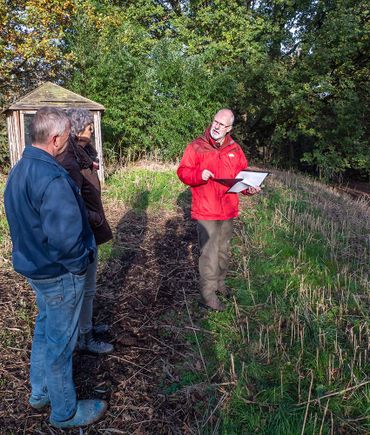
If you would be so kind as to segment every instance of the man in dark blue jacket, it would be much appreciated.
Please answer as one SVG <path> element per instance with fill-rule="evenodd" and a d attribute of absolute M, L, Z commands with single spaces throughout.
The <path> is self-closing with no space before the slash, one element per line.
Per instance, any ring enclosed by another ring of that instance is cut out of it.
<path fill-rule="evenodd" d="M 56 108 L 44 107 L 39 110 L 34 117 L 31 127 L 32 146 L 26 147 L 21 159 L 10 173 L 4 195 L 5 210 L 9 225 L 13 247 L 12 257 L 15 270 L 26 277 L 36 295 L 36 300 L 39 312 L 36 321 L 32 346 L 30 376 L 32 392 L 28 403 L 38 410 L 51 403 L 50 423 L 56 427 L 64 428 L 80 426 L 94 422 L 102 416 L 106 409 L 106 402 L 99 400 L 87 400 L 77 401 L 72 374 L 72 355 L 78 336 L 78 324 L 86 277 L 86 269 L 96 256 L 96 247 L 93 235 L 88 223 L 85 208 L 77 187 L 54 158 L 66 148 L 71 124 L 64 112 Z"/>

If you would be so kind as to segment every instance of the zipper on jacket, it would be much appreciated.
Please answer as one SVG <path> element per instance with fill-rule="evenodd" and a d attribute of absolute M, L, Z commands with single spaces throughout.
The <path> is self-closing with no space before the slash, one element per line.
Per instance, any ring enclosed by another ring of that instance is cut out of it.
<path fill-rule="evenodd" d="M 218 193 L 220 205 L 221 210 L 223 215 L 225 214 L 224 209 L 222 198 L 224 194 L 222 192 L 220 186 L 218 192 Z M 220 169 L 222 161 L 221 156 L 221 150 L 218 150 L 218 154 L 219 160 L 218 169 L 219 175 L 217 176 L 220 176 Z"/>

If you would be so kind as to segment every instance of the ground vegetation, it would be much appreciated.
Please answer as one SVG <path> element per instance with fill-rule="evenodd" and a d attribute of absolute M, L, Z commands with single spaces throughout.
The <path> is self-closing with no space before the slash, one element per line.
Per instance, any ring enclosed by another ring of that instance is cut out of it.
<path fill-rule="evenodd" d="M 369 204 L 363 200 L 356 200 L 312 179 L 288 172 L 274 171 L 259 196 L 242 198 L 241 214 L 232 243 L 232 264 L 228 284 L 232 290 L 225 313 L 208 312 L 199 305 L 197 261 L 198 255 L 196 228 L 189 216 L 190 199 L 189 190 L 176 178 L 175 167 L 154 162 L 142 162 L 111 172 L 104 190 L 104 201 L 114 233 L 113 241 L 102 246 L 99 253 L 98 290 L 95 319 L 111 323 L 111 332 L 105 337 L 116 346 L 112 355 L 102 356 L 76 353 L 74 370 L 79 397 L 106 398 L 109 402 L 109 411 L 102 421 L 86 429 L 85 433 L 102 433 L 275 434 L 364 434 L 369 432 L 369 400 L 370 376 L 368 362 L 369 328 Z M 0 370 L 0 427 L 10 433 L 49 433 L 48 412 L 36 412 L 26 404 L 29 393 L 28 366 L 33 324 L 36 313 L 32 293 L 24 279 L 12 271 L 10 258 L 11 246 L 2 203 L 0 209 L 0 344 L 2 351 Z M 0 185 L 3 190 L 5 180 L 3 176 Z"/>

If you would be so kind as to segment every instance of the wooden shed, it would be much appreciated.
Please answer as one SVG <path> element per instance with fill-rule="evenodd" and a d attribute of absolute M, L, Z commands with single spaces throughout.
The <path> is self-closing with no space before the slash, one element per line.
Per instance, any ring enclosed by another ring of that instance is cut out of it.
<path fill-rule="evenodd" d="M 30 127 L 33 116 L 40 107 L 47 106 L 57 107 L 62 109 L 75 108 L 83 108 L 88 110 L 92 113 L 94 120 L 94 128 L 93 143 L 97 151 L 100 163 L 100 168 L 98 172 L 100 181 L 104 184 L 104 166 L 102 146 L 101 125 L 101 115 L 105 110 L 104 106 L 50 82 L 46 82 L 13 104 L 5 110 L 7 121 L 10 156 L 12 167 L 21 158 L 23 150 L 26 145 L 31 145 L 30 132 Z"/>

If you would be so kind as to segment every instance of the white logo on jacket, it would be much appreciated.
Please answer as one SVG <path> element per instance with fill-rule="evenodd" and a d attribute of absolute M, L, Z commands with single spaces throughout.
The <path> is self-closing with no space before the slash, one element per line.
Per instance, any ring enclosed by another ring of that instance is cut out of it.
<path fill-rule="evenodd" d="M 228 156 L 230 157 L 234 157 L 236 156 L 232 153 L 229 153 Z"/>

